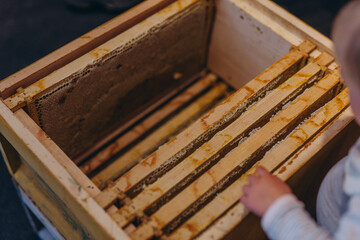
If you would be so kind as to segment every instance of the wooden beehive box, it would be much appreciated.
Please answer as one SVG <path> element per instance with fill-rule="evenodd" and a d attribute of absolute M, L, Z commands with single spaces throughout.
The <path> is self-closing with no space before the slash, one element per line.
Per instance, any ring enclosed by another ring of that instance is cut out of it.
<path fill-rule="evenodd" d="M 347 91 L 340 79 L 338 67 L 334 61 L 331 41 L 270 1 L 262 0 L 149 0 L 83 36 L 1 82 L 0 123 L 2 152 L 9 169 L 17 183 L 63 236 L 68 239 L 151 239 L 164 238 L 177 239 L 264 238 L 257 219 L 248 212 L 238 200 L 243 185 L 256 166 L 261 164 L 292 185 L 296 193 L 313 209 L 317 188 L 326 171 L 347 152 L 358 134 L 348 102 Z"/>

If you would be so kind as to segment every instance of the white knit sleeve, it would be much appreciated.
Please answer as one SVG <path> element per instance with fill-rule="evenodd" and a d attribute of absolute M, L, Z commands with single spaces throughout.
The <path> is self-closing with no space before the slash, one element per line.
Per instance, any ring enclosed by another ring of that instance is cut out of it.
<path fill-rule="evenodd" d="M 350 197 L 348 208 L 345 214 L 341 217 L 338 228 L 334 236 L 332 236 L 325 230 L 318 226 L 305 209 L 304 204 L 297 199 L 294 195 L 290 194 L 285 195 L 275 201 L 269 208 L 262 218 L 262 227 L 270 239 L 279 240 L 329 240 L 333 238 L 338 240 L 343 239 L 351 240 L 360 239 L 360 140 L 353 146 L 350 152 L 345 167 L 344 191 Z"/>
<path fill-rule="evenodd" d="M 287 194 L 276 200 L 269 208 L 263 217 L 262 222 L 262 226 L 264 230 L 270 239 L 283 240 L 288 240 L 290 239 L 295 240 L 299 239 L 304 240 L 325 240 L 331 239 L 331 236 L 323 229 L 319 227 L 304 208 L 304 204 L 298 200 L 295 196 L 291 194 Z"/>

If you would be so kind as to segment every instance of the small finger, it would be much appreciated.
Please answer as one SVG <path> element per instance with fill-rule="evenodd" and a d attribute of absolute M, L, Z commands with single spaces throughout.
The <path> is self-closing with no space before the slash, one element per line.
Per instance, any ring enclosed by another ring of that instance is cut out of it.
<path fill-rule="evenodd" d="M 264 167 L 260 166 L 256 168 L 256 170 L 257 174 L 261 177 L 269 174 L 268 169 L 267 171 Z"/>
<path fill-rule="evenodd" d="M 243 189 L 243 194 L 246 195 L 248 195 L 250 188 L 250 186 L 249 185 L 245 185 L 244 187 L 243 185 L 242 191 Z"/>

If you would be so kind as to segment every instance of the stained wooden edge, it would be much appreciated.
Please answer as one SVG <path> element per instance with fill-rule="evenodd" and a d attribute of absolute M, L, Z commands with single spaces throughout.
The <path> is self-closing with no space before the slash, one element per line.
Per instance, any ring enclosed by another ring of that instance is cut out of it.
<path fill-rule="evenodd" d="M 51 53 L 25 68 L 6 78 L 0 82 L 0 95 L 4 99 L 10 96 L 20 87 L 26 87 L 79 57 L 102 44 L 110 39 L 123 32 L 175 1 L 176 0 L 146 0 L 133 8 L 94 29 Z"/>

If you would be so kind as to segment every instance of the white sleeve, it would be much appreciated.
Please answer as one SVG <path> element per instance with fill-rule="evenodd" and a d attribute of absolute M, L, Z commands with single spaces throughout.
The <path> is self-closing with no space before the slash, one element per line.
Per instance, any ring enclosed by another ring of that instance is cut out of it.
<path fill-rule="evenodd" d="M 283 196 L 275 201 L 269 208 L 262 218 L 262 227 L 270 239 L 283 240 L 326 240 L 333 239 L 327 231 L 319 227 L 304 208 L 304 204 L 297 199 L 294 195 L 290 194 Z M 343 239 L 351 240 L 360 239 L 360 140 L 359 140 L 351 150 L 345 166 L 344 192 L 350 197 L 347 212 L 340 218 L 339 226 L 333 238 L 338 240 Z"/>
<path fill-rule="evenodd" d="M 283 240 L 287 240 L 291 239 L 295 240 L 299 239 L 304 240 L 325 240 L 332 239 L 328 232 L 318 226 L 308 213 L 304 208 L 304 204 L 298 200 L 293 194 L 288 194 L 281 197 L 274 202 L 269 208 L 263 217 L 261 223 L 264 230 L 267 234 L 270 239 Z"/>
<path fill-rule="evenodd" d="M 335 234 L 336 239 L 360 239 L 360 140 L 358 140 L 354 147 L 353 146 L 348 156 L 348 160 L 345 164 L 344 192 L 350 197 L 347 210 L 340 220 L 338 230 Z"/>
<path fill-rule="evenodd" d="M 304 204 L 298 200 L 294 195 L 290 194 L 277 199 L 270 207 L 262 218 L 262 227 L 270 239 L 279 240 L 329 240 L 333 238 L 327 231 L 319 227 L 304 208 Z M 340 220 L 339 227 L 335 234 L 334 239 L 341 240 L 345 239 L 350 240 L 360 239 L 360 195 L 356 195 L 351 197 L 347 211 Z"/>

